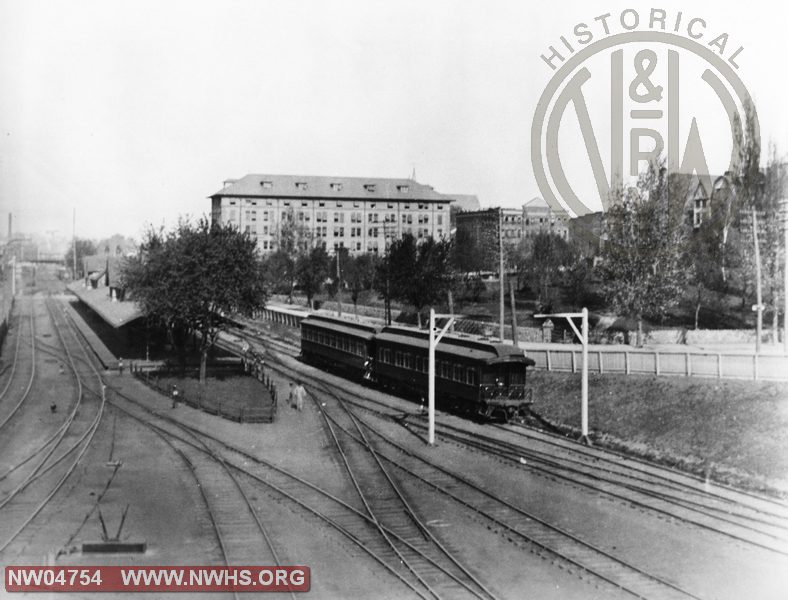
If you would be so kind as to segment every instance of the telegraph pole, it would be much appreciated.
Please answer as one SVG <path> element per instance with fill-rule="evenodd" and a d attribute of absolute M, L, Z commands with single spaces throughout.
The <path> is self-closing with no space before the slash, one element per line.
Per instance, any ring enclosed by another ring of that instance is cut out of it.
<path fill-rule="evenodd" d="M 781 200 L 783 213 L 784 253 L 784 263 L 783 267 L 784 279 L 784 288 L 783 292 L 784 306 L 783 333 L 784 352 L 788 355 L 788 197 Z"/>
<path fill-rule="evenodd" d="M 77 264 L 76 241 L 76 225 L 75 227 L 76 219 L 76 209 L 74 206 L 73 211 L 72 227 L 73 235 L 72 243 L 73 273 L 73 277 L 76 282 L 77 276 Z"/>
<path fill-rule="evenodd" d="M 341 317 L 342 315 L 342 294 L 341 285 L 340 256 L 340 252 L 341 246 L 337 246 L 336 255 L 336 266 L 337 288 L 337 296 L 338 316 Z"/>
<path fill-rule="evenodd" d="M 429 445 L 434 445 L 435 441 L 435 350 L 440 340 L 454 322 L 454 317 L 447 315 L 437 315 L 443 317 L 449 316 L 449 318 L 446 324 L 436 335 L 435 320 L 436 316 L 434 309 L 430 308 L 429 335 L 428 358 L 428 417 L 429 421 L 428 438 Z"/>
<path fill-rule="evenodd" d="M 589 436 L 588 397 L 588 344 L 589 340 L 588 329 L 588 309 L 584 307 L 580 313 L 535 314 L 533 318 L 554 318 L 559 317 L 566 318 L 569 324 L 582 343 L 581 391 L 581 434 L 580 441 L 589 445 L 591 444 Z M 579 331 L 572 318 L 582 318 L 581 328 Z"/>
<path fill-rule="evenodd" d="M 753 307 L 756 312 L 756 354 L 761 353 L 761 345 L 763 314 L 763 310 L 761 284 L 761 265 L 758 238 L 757 223 L 757 215 L 754 207 L 752 210 L 752 219 L 753 237 L 756 272 L 756 305 Z"/>
<path fill-rule="evenodd" d="M 498 225 L 499 241 L 499 270 L 500 292 L 499 313 L 500 327 L 499 336 L 502 343 L 504 339 L 504 308 L 505 304 L 504 297 L 504 268 L 503 245 L 503 209 L 499 207 L 498 209 L 499 215 Z"/>

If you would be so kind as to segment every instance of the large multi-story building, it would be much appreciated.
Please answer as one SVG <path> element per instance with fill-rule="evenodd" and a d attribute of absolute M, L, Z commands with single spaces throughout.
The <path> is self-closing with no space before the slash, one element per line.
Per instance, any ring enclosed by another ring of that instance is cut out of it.
<path fill-rule="evenodd" d="M 386 244 L 410 232 L 418 241 L 432 237 L 438 239 L 450 234 L 449 208 L 451 197 L 437 192 L 430 186 L 408 179 L 273 175 L 249 174 L 240 179 L 225 181 L 222 189 L 212 195 L 212 218 L 215 222 L 230 223 L 256 237 L 261 253 L 269 253 L 277 249 L 283 227 L 289 223 L 302 232 L 310 245 L 320 244 L 330 252 L 344 246 L 353 254 L 368 252 L 385 252 Z"/>
<path fill-rule="evenodd" d="M 539 197 L 535 197 L 526 203 L 523 207 L 523 236 L 529 238 L 534 236 L 541 232 L 548 233 L 552 233 L 566 239 L 568 236 L 568 227 L 565 221 L 554 212 L 545 200 Z"/>

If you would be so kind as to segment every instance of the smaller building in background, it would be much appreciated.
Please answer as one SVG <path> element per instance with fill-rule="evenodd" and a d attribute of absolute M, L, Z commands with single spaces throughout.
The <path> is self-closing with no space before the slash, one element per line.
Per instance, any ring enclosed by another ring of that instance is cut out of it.
<path fill-rule="evenodd" d="M 526 203 L 523 207 L 523 233 L 524 237 L 528 238 L 532 237 L 541 232 L 552 233 L 567 240 L 569 233 L 569 229 L 566 222 L 555 213 L 545 200 L 540 197 L 535 197 Z"/>

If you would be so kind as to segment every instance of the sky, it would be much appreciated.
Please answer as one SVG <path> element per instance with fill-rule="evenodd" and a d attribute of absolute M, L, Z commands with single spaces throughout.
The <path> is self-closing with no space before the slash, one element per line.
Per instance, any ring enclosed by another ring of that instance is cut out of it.
<path fill-rule="evenodd" d="M 77 236 L 99 238 L 115 233 L 139 237 L 147 224 L 172 226 L 180 215 L 198 216 L 211 210 L 208 196 L 221 188 L 223 180 L 254 173 L 387 177 L 415 177 L 442 193 L 478 194 L 483 206 L 518 206 L 540 194 L 531 165 L 530 130 L 537 103 L 553 72 L 540 57 L 576 26 L 608 11 L 615 16 L 630 5 L 618 2 L 574 1 L 535 3 L 499 0 L 297 1 L 0 0 L 0 222 L 5 233 L 6 213 L 13 212 L 16 231 L 70 237 L 75 210 Z M 788 88 L 783 77 L 786 53 L 783 31 L 788 9 L 773 2 L 727 2 L 657 3 L 672 16 L 679 11 L 704 18 L 709 32 L 729 33 L 731 48 L 743 45 L 737 72 L 755 100 L 764 141 L 788 154 Z M 682 99 L 692 111 L 703 113 L 705 100 Z M 713 151 L 716 134 L 725 139 L 722 132 L 703 132 Z M 592 113 L 606 110 L 602 100 Z"/>

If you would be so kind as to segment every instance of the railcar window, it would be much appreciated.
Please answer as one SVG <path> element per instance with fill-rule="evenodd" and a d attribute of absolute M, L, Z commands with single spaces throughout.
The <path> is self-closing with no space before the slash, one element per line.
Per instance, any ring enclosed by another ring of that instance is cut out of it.
<path fill-rule="evenodd" d="M 320 344 L 324 344 L 324 334 L 321 332 L 319 332 L 318 335 L 318 341 Z"/>
<path fill-rule="evenodd" d="M 384 362 L 390 364 L 391 362 L 391 354 L 390 349 L 384 349 Z"/>
<path fill-rule="evenodd" d="M 525 381 L 525 370 L 518 368 L 513 368 L 510 372 L 510 385 L 523 385 Z"/>
<path fill-rule="evenodd" d="M 400 351 L 396 351 L 395 354 L 395 365 L 398 366 L 402 366 L 402 354 Z"/>
<path fill-rule="evenodd" d="M 457 381 L 461 382 L 463 381 L 462 372 L 463 370 L 462 366 L 455 364 L 453 370 L 453 379 Z"/>
<path fill-rule="evenodd" d="M 449 379 L 450 377 L 450 366 L 449 362 L 441 361 L 440 368 L 441 377 L 445 379 Z"/>
<path fill-rule="evenodd" d="M 466 380 L 467 384 L 471 385 L 475 385 L 476 383 L 476 373 L 474 369 L 472 368 L 468 368 L 466 374 Z"/>
<path fill-rule="evenodd" d="M 404 367 L 410 369 L 412 368 L 412 355 L 409 353 L 405 353 L 404 358 Z"/>

